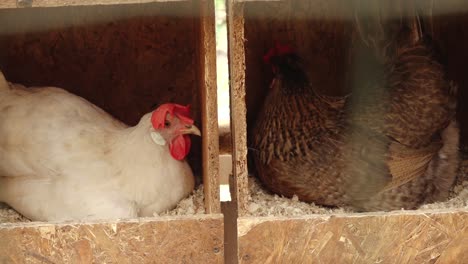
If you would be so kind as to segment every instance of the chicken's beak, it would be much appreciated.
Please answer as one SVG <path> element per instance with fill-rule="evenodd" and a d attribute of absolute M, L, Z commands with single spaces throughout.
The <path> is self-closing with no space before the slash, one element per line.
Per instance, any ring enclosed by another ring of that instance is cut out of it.
<path fill-rule="evenodd" d="M 200 131 L 196 126 L 192 125 L 187 125 L 185 128 L 180 130 L 181 134 L 191 134 L 199 136 L 201 136 L 201 132 Z"/>

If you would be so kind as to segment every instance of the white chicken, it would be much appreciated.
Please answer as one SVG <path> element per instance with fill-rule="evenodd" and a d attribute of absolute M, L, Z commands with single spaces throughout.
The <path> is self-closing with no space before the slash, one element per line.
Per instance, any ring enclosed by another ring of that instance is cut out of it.
<path fill-rule="evenodd" d="M 189 107 L 173 104 L 163 104 L 154 111 L 143 116 L 136 127 L 129 127 L 114 118 L 101 109 L 82 98 L 55 87 L 34 87 L 26 88 L 21 85 L 8 83 L 0 71 L 0 201 L 7 203 L 19 212 L 32 220 L 53 221 L 143 217 L 152 215 L 172 208 L 194 189 L 194 178 L 191 168 L 184 159 L 190 149 L 190 134 L 200 135 L 200 131 L 189 116 Z"/>

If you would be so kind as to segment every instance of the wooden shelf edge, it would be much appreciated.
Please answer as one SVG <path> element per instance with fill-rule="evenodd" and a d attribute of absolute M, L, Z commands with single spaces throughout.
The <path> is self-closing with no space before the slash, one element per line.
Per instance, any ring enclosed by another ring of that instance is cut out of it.
<path fill-rule="evenodd" d="M 56 7 L 79 6 L 109 5 L 132 4 L 159 3 L 172 2 L 191 2 L 191 0 L 43 0 L 21 1 L 25 4 L 18 3 L 18 0 L 7 0 L 3 1 L 0 1 L 0 9 L 28 8 L 47 7 Z"/>

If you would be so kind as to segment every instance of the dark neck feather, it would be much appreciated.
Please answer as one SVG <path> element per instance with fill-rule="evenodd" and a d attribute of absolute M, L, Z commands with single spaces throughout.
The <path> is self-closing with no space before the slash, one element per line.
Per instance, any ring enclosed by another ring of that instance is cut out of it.
<path fill-rule="evenodd" d="M 287 95 L 290 94 L 302 94 L 310 90 L 309 80 L 306 73 L 303 69 L 302 63 L 299 57 L 295 54 L 287 54 L 289 55 L 278 56 L 271 59 L 271 63 L 273 68 L 276 75 L 276 79 L 281 82 L 281 91 Z"/>

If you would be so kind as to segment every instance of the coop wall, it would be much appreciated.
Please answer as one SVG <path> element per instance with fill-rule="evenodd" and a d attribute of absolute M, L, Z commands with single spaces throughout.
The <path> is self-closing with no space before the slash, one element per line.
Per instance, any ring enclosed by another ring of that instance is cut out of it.
<path fill-rule="evenodd" d="M 136 125 L 142 115 L 151 111 L 156 105 L 170 101 L 191 104 L 197 123 L 200 123 L 200 88 L 198 83 L 199 73 L 198 60 L 200 36 L 193 10 L 193 5 L 182 2 L 158 3 L 140 5 L 84 6 L 45 8 L 1 9 L 1 67 L 8 80 L 30 86 L 55 86 L 62 87 L 93 102 L 117 118 L 130 125 Z"/>
<path fill-rule="evenodd" d="M 141 117 L 162 103 L 171 102 L 185 105 L 190 104 L 196 125 L 202 129 L 203 138 L 194 137 L 192 149 L 188 160 L 197 178 L 204 181 L 206 212 L 220 213 L 218 186 L 218 142 L 216 98 L 214 15 L 213 0 L 195 1 L 148 1 L 144 4 L 127 4 L 133 1 L 87 1 L 87 5 L 79 5 L 71 0 L 69 4 L 62 1 L 33 1 L 34 8 L 15 8 L 9 0 L 0 4 L 0 68 L 9 81 L 31 86 L 57 86 L 83 97 L 129 125 L 136 125 Z"/>

